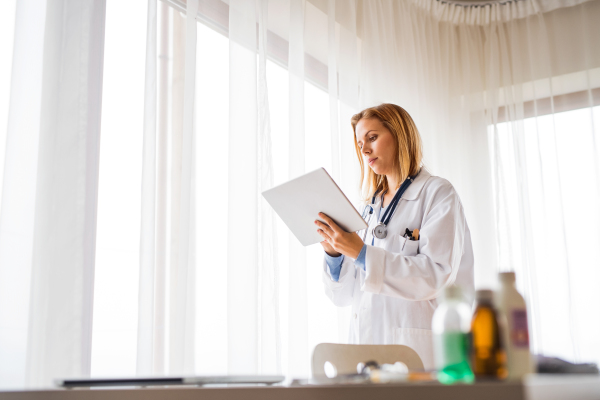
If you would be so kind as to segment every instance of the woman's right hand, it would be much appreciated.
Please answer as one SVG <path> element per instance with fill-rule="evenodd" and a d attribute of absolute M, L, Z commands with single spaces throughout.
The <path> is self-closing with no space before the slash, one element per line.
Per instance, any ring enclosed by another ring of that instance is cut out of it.
<path fill-rule="evenodd" d="M 336 252 L 330 244 L 326 241 L 319 242 L 323 247 L 325 251 L 329 256 L 334 257 L 338 257 L 342 254 L 337 252 Z"/>

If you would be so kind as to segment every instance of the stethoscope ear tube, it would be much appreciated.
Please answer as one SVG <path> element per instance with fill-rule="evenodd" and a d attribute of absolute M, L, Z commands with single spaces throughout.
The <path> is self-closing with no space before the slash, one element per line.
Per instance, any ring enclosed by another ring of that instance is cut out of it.
<path fill-rule="evenodd" d="M 371 219 L 374 212 L 373 203 L 374 203 L 374 199 L 373 198 L 372 204 L 366 206 L 364 210 L 363 211 L 363 220 L 366 218 L 364 217 L 368 215 L 368 219 L 365 222 L 367 223 L 367 227 L 364 229 L 363 238 L 362 237 L 363 243 L 366 239 L 366 236 Z M 369 210 L 368 214 L 364 214 L 367 209 L 368 206 Z"/>

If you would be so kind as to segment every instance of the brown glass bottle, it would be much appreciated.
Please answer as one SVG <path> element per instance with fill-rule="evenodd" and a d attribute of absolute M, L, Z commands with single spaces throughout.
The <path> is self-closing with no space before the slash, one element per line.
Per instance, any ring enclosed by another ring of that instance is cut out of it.
<path fill-rule="evenodd" d="M 500 315 L 493 306 L 493 292 L 490 290 L 477 290 L 477 305 L 473 316 L 471 325 L 472 343 L 472 365 L 473 371 L 477 380 L 496 379 L 503 379 L 507 377 L 507 360 L 501 331 L 502 327 L 502 322 L 500 319 Z"/>

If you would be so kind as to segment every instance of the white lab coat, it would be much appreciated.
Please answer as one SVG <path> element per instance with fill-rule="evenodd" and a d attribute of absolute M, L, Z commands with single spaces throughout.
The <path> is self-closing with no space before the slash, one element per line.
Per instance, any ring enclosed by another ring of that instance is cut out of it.
<path fill-rule="evenodd" d="M 368 245 L 366 253 L 366 272 L 354 265 L 354 260 L 349 257 L 344 257 L 338 282 L 332 280 L 327 264 L 323 262 L 323 279 L 327 296 L 338 306 L 352 306 L 349 343 L 364 344 L 402 344 L 413 348 L 420 356 L 426 369 L 434 369 L 431 320 L 440 296 L 446 286 L 453 284 L 460 285 L 468 300 L 472 301 L 474 289 L 473 267 L 474 261 L 470 234 L 463 208 L 458 195 L 451 184 L 445 179 L 432 175 L 423 168 L 414 181 L 404 193 L 388 225 L 386 238 L 373 240 L 372 229 L 378 222 L 376 217 L 381 206 L 381 200 L 376 201 L 365 241 Z M 403 237 L 406 227 L 410 230 L 419 229 L 420 237 L 418 241 L 407 240 Z"/>

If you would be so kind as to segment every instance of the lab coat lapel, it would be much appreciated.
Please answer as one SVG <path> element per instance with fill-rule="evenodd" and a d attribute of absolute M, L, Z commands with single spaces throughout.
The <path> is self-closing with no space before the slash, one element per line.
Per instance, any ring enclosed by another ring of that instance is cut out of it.
<path fill-rule="evenodd" d="M 396 214 L 401 214 L 402 205 L 404 201 L 413 201 L 418 199 L 421 192 L 426 182 L 432 175 L 423 167 L 415 179 L 406 190 L 403 194 L 397 206 L 397 208 L 390 220 L 390 225 L 394 219 L 401 218 Z M 375 237 L 375 244 L 383 248 L 382 242 L 386 240 L 386 239 L 379 240 Z M 400 231 L 400 235 L 403 236 L 404 232 Z M 404 238 L 404 243 L 406 240 Z"/>
<path fill-rule="evenodd" d="M 420 193 L 426 182 L 432 175 L 422 166 L 421 170 L 415 179 L 406 190 L 403 195 L 401 200 L 415 200 L 419 198 Z"/>

